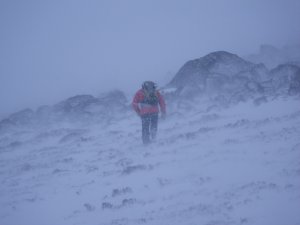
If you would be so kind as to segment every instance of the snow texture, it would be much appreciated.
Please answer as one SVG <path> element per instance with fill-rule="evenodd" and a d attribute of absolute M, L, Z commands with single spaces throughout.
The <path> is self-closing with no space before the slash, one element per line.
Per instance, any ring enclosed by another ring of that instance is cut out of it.
<path fill-rule="evenodd" d="M 288 97 L 266 98 L 244 102 L 228 107 L 215 106 L 202 99 L 188 107 L 184 105 L 169 106 L 168 119 L 159 121 L 159 131 L 157 140 L 148 146 L 143 146 L 141 140 L 141 122 L 134 112 L 124 109 L 122 117 L 103 121 L 94 119 L 94 123 L 76 123 L 63 121 L 48 123 L 44 126 L 27 126 L 26 122 L 32 118 L 33 112 L 29 110 L 23 112 L 26 118 L 15 115 L 15 120 L 25 125 L 18 129 L 8 129 L 0 134 L 0 225 L 7 225 L 133 225 L 138 224 L 161 225 L 246 225 L 250 224 L 261 225 L 300 225 L 300 113 L 299 96 Z M 83 95 L 84 99 L 95 102 L 95 108 L 102 106 L 92 97 Z"/>

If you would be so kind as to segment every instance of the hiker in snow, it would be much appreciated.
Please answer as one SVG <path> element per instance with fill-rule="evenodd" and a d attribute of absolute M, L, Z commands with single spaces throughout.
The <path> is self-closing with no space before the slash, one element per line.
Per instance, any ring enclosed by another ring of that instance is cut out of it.
<path fill-rule="evenodd" d="M 162 119 L 164 119 L 166 115 L 166 105 L 163 97 L 157 89 L 156 91 L 156 84 L 151 81 L 145 81 L 142 85 L 142 89 L 138 90 L 133 99 L 132 106 L 133 108 L 140 117 L 142 121 L 142 139 L 144 144 L 149 144 L 151 139 L 154 140 L 157 132 L 158 118 L 159 111 L 161 110 Z M 159 109 L 160 106 L 160 110 Z"/>

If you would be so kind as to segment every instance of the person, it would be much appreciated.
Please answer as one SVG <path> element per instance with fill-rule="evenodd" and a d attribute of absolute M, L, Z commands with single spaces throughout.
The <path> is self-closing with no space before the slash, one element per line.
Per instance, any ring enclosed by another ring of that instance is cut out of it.
<path fill-rule="evenodd" d="M 135 111 L 140 118 L 142 122 L 142 140 L 144 144 L 148 144 L 156 138 L 157 129 L 158 125 L 158 116 L 160 111 L 163 119 L 165 119 L 166 115 L 166 106 L 164 98 L 156 88 L 156 84 L 151 81 L 146 81 L 142 83 L 142 88 L 136 92 L 132 102 L 132 106 Z"/>

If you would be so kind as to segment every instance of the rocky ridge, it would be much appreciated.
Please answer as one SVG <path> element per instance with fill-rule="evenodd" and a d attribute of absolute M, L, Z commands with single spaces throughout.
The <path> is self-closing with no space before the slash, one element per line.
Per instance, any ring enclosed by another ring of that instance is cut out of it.
<path fill-rule="evenodd" d="M 299 81 L 300 77 L 300 69 L 297 65 L 287 64 L 280 65 L 269 71 L 263 63 L 257 64 L 247 61 L 236 55 L 225 51 L 217 51 L 209 54 L 201 58 L 189 61 L 183 65 L 183 66 L 167 86 L 166 90 L 170 89 L 174 90 L 170 93 L 176 97 L 190 98 L 202 96 L 207 96 L 213 99 L 219 99 L 221 98 L 231 102 L 237 102 L 251 98 L 255 98 L 265 96 L 288 95 L 292 95 L 300 93 L 300 85 Z"/>
<path fill-rule="evenodd" d="M 223 106 L 253 99 L 255 104 L 260 104 L 267 101 L 269 97 L 296 95 L 300 93 L 300 67 L 294 64 L 282 64 L 271 70 L 261 63 L 257 64 L 247 61 L 235 54 L 224 51 L 217 51 L 197 59 L 191 60 L 185 63 L 170 82 L 161 89 L 167 101 L 169 112 L 176 111 L 178 107 L 184 107 L 189 108 L 194 99 L 206 97 L 211 107 L 219 106 Z M 57 122 L 69 122 L 73 123 L 82 122 L 85 124 L 99 122 L 110 121 L 124 115 L 124 112 L 129 112 L 130 106 L 123 91 L 116 90 L 97 97 L 90 95 L 79 95 L 71 97 L 52 106 L 41 106 L 35 111 L 31 109 L 25 109 L 16 113 L 12 114 L 0 122 L 0 132 L 4 132 L 24 126 L 32 127 L 51 124 Z"/>
<path fill-rule="evenodd" d="M 24 126 L 30 126 L 33 128 L 36 126 L 47 126 L 53 123 L 60 122 L 66 122 L 75 123 L 82 122 L 84 123 L 109 121 L 112 119 L 120 117 L 121 113 L 120 112 L 128 111 L 129 107 L 128 108 L 127 100 L 124 93 L 118 90 L 115 90 L 97 97 L 90 95 L 79 95 L 71 97 L 52 106 L 47 106 L 49 105 L 39 107 L 36 111 L 28 108 L 12 114 L 8 117 L 0 122 L 0 131 L 6 131 Z"/>

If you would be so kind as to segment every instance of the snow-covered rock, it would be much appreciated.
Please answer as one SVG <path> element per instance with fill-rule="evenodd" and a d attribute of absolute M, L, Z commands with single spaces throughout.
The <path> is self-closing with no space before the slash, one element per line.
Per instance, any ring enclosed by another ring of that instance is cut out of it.
<path fill-rule="evenodd" d="M 99 97 L 95 97 L 91 95 L 79 95 L 71 97 L 52 106 L 41 106 L 35 111 L 28 109 L 15 113 L 0 121 L 0 132 L 21 128 L 27 126 L 37 127 L 42 126 L 48 126 L 52 124 L 64 122 L 76 123 L 77 122 L 90 123 L 105 121 L 119 117 L 126 113 L 129 109 L 128 103 L 124 93 L 117 90 L 112 92 L 104 93 Z"/>
<path fill-rule="evenodd" d="M 228 98 L 247 91 L 244 97 L 246 98 L 248 94 L 264 91 L 259 82 L 261 82 L 269 79 L 267 70 L 263 64 L 255 64 L 248 62 L 236 55 L 222 51 L 214 52 L 195 60 L 188 61 L 178 72 L 173 79 L 168 85 L 168 87 L 176 87 L 180 96 L 209 95 L 211 96 L 216 95 L 224 95 Z"/>
<path fill-rule="evenodd" d="M 105 93 L 98 97 L 95 97 L 91 95 L 81 95 L 75 96 L 59 103 L 54 105 L 53 109 L 54 113 L 62 117 L 69 119 L 81 120 L 100 119 L 105 119 L 117 117 L 119 115 L 123 112 L 128 110 L 127 100 L 125 94 L 122 92 L 117 90 Z"/>
<path fill-rule="evenodd" d="M 35 121 L 35 114 L 33 110 L 29 109 L 25 109 L 18 112 L 12 114 L 7 118 L 4 119 L 0 121 L 0 132 L 4 132 L 20 127 L 24 126 L 28 126 L 34 123 Z"/>
<path fill-rule="evenodd" d="M 272 79 L 271 79 L 273 86 L 277 93 L 288 94 L 286 93 L 292 94 L 296 94 L 300 93 L 300 67 L 294 65 L 284 64 L 285 65 L 280 65 L 272 70 L 270 72 Z"/>
<path fill-rule="evenodd" d="M 262 64 L 256 64 L 246 61 L 237 55 L 222 51 L 211 53 L 201 58 L 189 61 L 182 67 L 171 81 L 166 87 L 166 90 L 175 90 L 172 92 L 167 91 L 167 97 L 175 99 L 177 98 L 190 99 L 201 96 L 208 96 L 211 100 L 219 102 L 221 100 L 230 104 L 248 100 L 265 96 L 272 96 L 295 94 L 299 94 L 299 67 L 295 65 L 285 64 L 281 65 L 270 71 Z"/>

